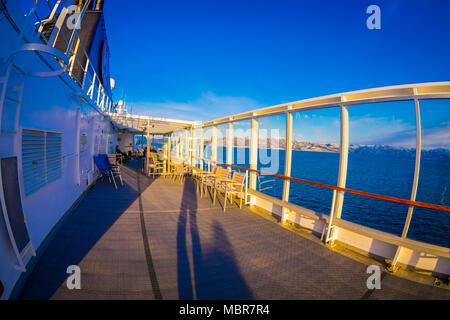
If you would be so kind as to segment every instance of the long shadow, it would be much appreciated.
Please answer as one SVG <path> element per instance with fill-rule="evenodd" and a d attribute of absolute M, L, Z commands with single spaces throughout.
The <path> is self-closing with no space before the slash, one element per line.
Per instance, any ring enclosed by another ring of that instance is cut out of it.
<path fill-rule="evenodd" d="M 128 207 L 140 196 L 141 191 L 145 190 L 154 180 L 144 178 L 138 179 L 141 174 L 132 167 L 139 168 L 139 164 L 131 162 L 127 166 L 138 182 L 137 187 L 126 183 L 122 186 L 118 185 L 118 191 L 106 180 L 97 182 L 93 189 L 89 191 L 76 208 L 67 216 L 62 224 L 54 233 L 43 252 L 38 252 L 39 259 L 29 275 L 25 284 L 18 299 L 30 299 L 35 300 L 50 299 L 62 285 L 69 276 L 66 272 L 69 265 L 78 265 L 81 261 L 97 242 L 123 214 Z"/>
<path fill-rule="evenodd" d="M 190 214 L 197 214 L 197 197 L 195 189 L 191 183 L 186 179 L 184 184 L 183 193 L 177 229 L 177 271 L 178 287 L 179 299 L 185 300 L 190 300 L 194 299 L 194 293 L 191 278 L 191 269 L 188 257 L 188 253 L 186 240 L 187 220 Z M 201 247 L 198 241 L 198 247 L 195 249 L 196 253 L 194 259 L 198 258 L 199 253 L 201 257 Z"/>
<path fill-rule="evenodd" d="M 178 259 L 178 277 L 179 299 L 193 299 L 194 297 L 198 299 L 253 299 L 253 296 L 241 274 L 227 236 L 225 232 L 219 223 L 215 221 L 213 226 L 214 232 L 213 237 L 214 239 L 212 247 L 206 249 L 202 248 L 197 222 L 197 198 L 195 186 L 191 181 L 187 180 L 184 186 L 183 195 L 178 225 L 177 245 Z M 192 241 L 193 272 L 195 283 L 195 287 L 191 282 L 191 268 L 189 264 L 186 240 L 187 223 L 189 218 L 189 229 Z"/>

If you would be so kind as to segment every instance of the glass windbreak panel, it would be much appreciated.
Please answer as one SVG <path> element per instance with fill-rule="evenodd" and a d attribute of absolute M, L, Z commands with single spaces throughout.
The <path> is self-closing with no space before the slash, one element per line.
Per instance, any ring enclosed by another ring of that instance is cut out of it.
<path fill-rule="evenodd" d="M 222 124 L 217 126 L 217 162 L 224 163 L 226 163 L 227 157 L 227 153 L 226 155 L 227 149 L 227 134 L 228 124 Z"/>
<path fill-rule="evenodd" d="M 143 153 L 144 148 L 147 146 L 147 140 L 146 135 L 136 135 L 134 136 L 133 151 L 136 152 L 142 155 Z"/>
<path fill-rule="evenodd" d="M 204 130 L 204 144 L 203 149 L 204 159 L 211 159 L 212 141 L 212 127 L 205 127 Z M 204 161 L 203 162 L 204 166 L 204 170 L 209 170 L 208 167 L 209 169 L 210 162 Z"/>
<path fill-rule="evenodd" d="M 236 165 L 241 167 L 250 168 L 249 151 L 250 146 L 251 128 L 251 120 L 246 120 L 244 121 L 238 121 L 233 123 L 233 159 L 232 164 Z"/>
<path fill-rule="evenodd" d="M 293 136 L 291 176 L 296 178 L 333 185 L 337 185 L 339 165 L 340 137 L 340 107 L 312 110 L 293 113 Z M 299 182 L 291 181 L 290 186 L 289 201 L 298 205 L 319 213 L 329 214 L 331 210 L 333 192 L 332 190 L 301 183 Z"/>
<path fill-rule="evenodd" d="M 406 199 L 410 199 L 413 181 L 415 162 L 416 128 L 414 101 L 402 101 L 350 106 L 348 107 L 349 119 L 349 143 L 348 166 L 346 188 Z M 408 208 L 404 205 L 346 193 L 344 199 L 342 218 L 362 225 L 401 236 Z"/>
<path fill-rule="evenodd" d="M 280 115 L 258 118 L 258 126 L 259 130 L 258 135 L 258 160 L 257 169 L 263 172 L 267 173 L 284 175 L 286 138 L 286 114 Z M 283 186 L 284 179 L 279 178 L 263 174 L 259 174 L 257 178 L 257 190 L 261 192 L 280 199 L 282 198 Z"/>
<path fill-rule="evenodd" d="M 418 189 L 416 199 L 417 201 L 447 206 L 450 206 L 450 100 L 447 99 L 443 100 L 423 100 L 419 102 L 420 110 L 422 134 L 422 143 Z M 448 212 L 415 207 L 408 233 L 408 238 L 446 247 L 450 247 L 450 213 Z"/>
<path fill-rule="evenodd" d="M 200 158 L 201 138 L 201 129 L 199 128 L 195 129 L 194 130 L 194 134 L 193 141 L 194 139 L 193 155 L 194 157 L 193 162 L 197 168 L 200 168 L 201 167 L 201 163 L 199 159 Z"/>
<path fill-rule="evenodd" d="M 160 135 L 155 135 L 151 137 L 151 144 L 157 151 L 162 150 L 162 148 L 164 144 L 164 137 Z"/>
<path fill-rule="evenodd" d="M 172 143 L 171 152 L 171 156 L 172 160 L 177 161 L 181 161 L 181 153 L 182 149 L 181 142 L 181 131 L 177 131 L 172 134 L 171 143 Z"/>

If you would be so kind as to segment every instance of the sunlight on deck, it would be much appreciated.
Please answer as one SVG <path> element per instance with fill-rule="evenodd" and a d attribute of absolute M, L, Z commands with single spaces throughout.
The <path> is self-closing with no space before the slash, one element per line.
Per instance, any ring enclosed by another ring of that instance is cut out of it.
<path fill-rule="evenodd" d="M 122 169 L 125 186 L 116 191 L 106 180 L 98 182 L 70 215 L 59 230 L 34 269 L 22 293 L 21 299 L 266 299 L 358 299 L 363 298 L 388 299 L 413 299 L 417 298 L 440 299 L 450 299 L 450 291 L 426 286 L 386 274 L 382 282 L 382 289 L 368 295 L 366 265 L 334 252 L 319 244 L 291 231 L 285 229 L 245 208 L 241 210 L 235 205 L 231 206 L 224 213 L 219 203 L 214 206 L 208 197 L 201 198 L 195 191 L 195 184 L 188 178 L 184 184 L 176 183 L 166 178 L 150 179 L 134 170 L 140 164 L 134 160 Z M 65 283 L 67 277 L 66 268 L 70 265 L 78 265 L 81 269 L 81 290 L 68 290 Z"/>

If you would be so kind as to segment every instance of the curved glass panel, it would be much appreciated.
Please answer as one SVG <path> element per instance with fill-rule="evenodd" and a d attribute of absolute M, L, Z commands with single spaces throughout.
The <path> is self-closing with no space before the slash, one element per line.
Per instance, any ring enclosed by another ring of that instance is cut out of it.
<path fill-rule="evenodd" d="M 333 185 L 336 185 L 338 177 L 339 162 L 340 132 L 340 108 L 331 108 L 305 111 L 293 113 L 293 148 L 292 155 L 291 176 L 297 178 Z M 297 182 L 291 180 L 289 201 L 320 213 L 329 214 L 331 209 L 333 191 L 331 190 Z"/>
<path fill-rule="evenodd" d="M 226 163 L 227 157 L 227 138 L 228 124 L 221 124 L 216 127 L 217 129 L 217 162 L 224 163 Z"/>
<path fill-rule="evenodd" d="M 402 101 L 350 106 L 348 107 L 349 119 L 349 138 L 350 142 L 346 188 L 406 199 L 410 199 L 412 188 L 415 164 L 416 126 L 414 101 Z M 397 235 L 401 235 L 409 206 L 371 198 L 346 193 L 344 199 L 342 218 L 366 226 Z"/>
<path fill-rule="evenodd" d="M 286 138 L 286 116 L 284 113 L 283 115 L 279 115 L 264 117 L 258 119 L 258 162 L 257 169 L 263 172 L 275 174 L 284 175 Z M 283 186 L 284 179 L 273 177 L 268 175 L 260 174 L 257 179 L 257 190 L 263 193 L 270 195 L 279 199 L 282 199 Z"/>
<path fill-rule="evenodd" d="M 233 144 L 233 164 L 241 167 L 250 168 L 249 151 L 250 146 L 251 128 L 251 120 L 246 120 L 244 121 L 238 121 L 233 123 L 233 135 L 234 139 Z"/>
<path fill-rule="evenodd" d="M 422 136 L 422 142 L 421 157 L 418 189 L 416 199 L 417 201 L 430 203 L 441 205 L 450 206 L 450 100 L 447 99 L 443 100 L 423 100 L 419 101 L 420 109 Z M 450 213 L 448 212 L 415 207 L 407 237 L 409 238 L 446 247 L 450 247 Z"/>

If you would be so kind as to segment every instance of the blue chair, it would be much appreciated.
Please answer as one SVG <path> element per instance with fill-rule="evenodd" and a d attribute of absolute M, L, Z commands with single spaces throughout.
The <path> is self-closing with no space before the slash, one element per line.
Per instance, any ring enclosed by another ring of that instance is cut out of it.
<path fill-rule="evenodd" d="M 102 158 L 102 155 L 95 155 L 94 158 L 94 162 L 100 173 L 102 177 L 102 178 L 107 177 L 108 177 L 109 182 L 111 183 L 111 177 L 113 181 L 115 187 L 117 190 L 117 185 L 115 181 L 114 175 L 112 172 L 110 167 L 108 167 L 103 156 Z"/>
<path fill-rule="evenodd" d="M 100 155 L 99 156 L 104 159 L 103 160 L 105 164 L 105 167 L 109 169 L 110 173 L 111 173 L 114 180 L 115 180 L 115 177 L 119 177 L 122 186 L 124 186 L 122 176 L 121 178 L 120 166 L 116 164 L 111 164 L 111 163 L 107 155 L 108 154 L 102 154 Z"/>

